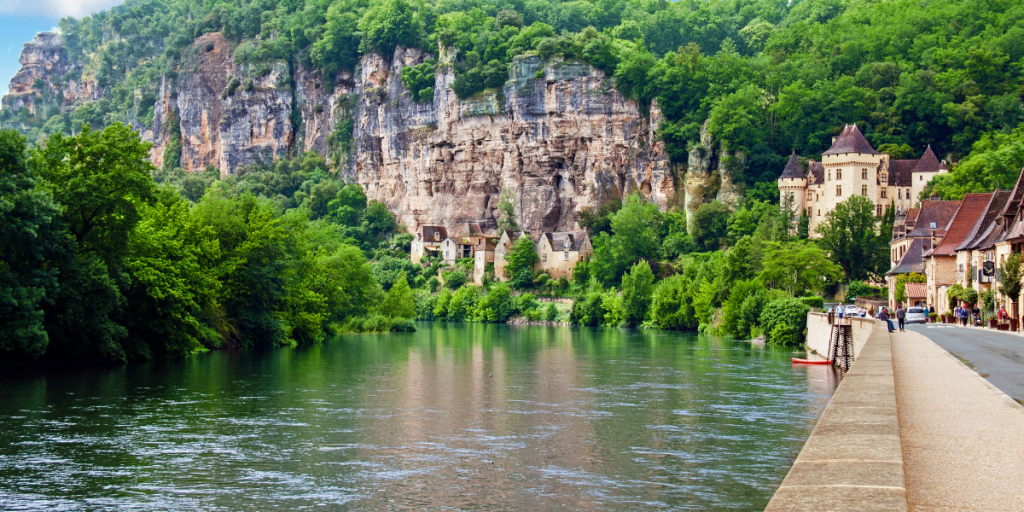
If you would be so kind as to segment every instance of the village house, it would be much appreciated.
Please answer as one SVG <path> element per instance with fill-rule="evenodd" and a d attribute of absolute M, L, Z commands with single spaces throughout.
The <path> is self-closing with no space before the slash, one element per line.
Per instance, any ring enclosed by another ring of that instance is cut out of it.
<path fill-rule="evenodd" d="M 415 237 L 410 246 L 410 258 L 413 263 L 419 263 L 424 256 L 429 257 L 437 254 L 443 241 L 448 238 L 446 229 L 442 226 L 422 226 L 415 232 Z"/>
<path fill-rule="evenodd" d="M 968 236 L 956 247 L 957 261 L 957 283 L 966 288 L 972 288 L 980 294 L 984 291 L 991 288 L 995 277 L 994 267 L 995 255 L 995 244 L 1003 234 L 1001 227 L 1006 204 L 1012 191 L 1004 190 L 998 190 L 993 192 L 983 215 L 979 217 Z M 985 261 L 993 262 L 986 268 Z"/>
<path fill-rule="evenodd" d="M 935 311 L 941 315 L 950 311 L 946 293 L 951 285 L 961 280 L 966 267 L 958 267 L 956 249 L 970 234 L 974 226 L 985 213 L 994 193 L 974 193 L 965 195 L 953 216 L 945 228 L 945 232 L 937 246 L 923 254 L 925 273 L 927 278 L 928 304 L 935 307 Z"/>
<path fill-rule="evenodd" d="M 946 227 L 960 205 L 960 201 L 942 201 L 931 200 L 922 202 L 921 207 L 909 210 L 905 217 L 897 217 L 893 230 L 894 236 L 890 243 L 891 260 L 894 266 L 886 274 L 890 307 L 896 308 L 896 285 L 899 275 L 914 273 L 925 275 L 924 254 L 936 246 L 944 235 Z"/>
<path fill-rule="evenodd" d="M 479 224 L 472 223 L 468 223 L 464 230 L 464 234 L 460 236 L 448 238 L 443 240 L 439 248 L 443 262 L 448 265 L 453 265 L 458 259 L 471 258 L 475 258 L 476 247 L 482 242 L 489 240 L 495 240 L 498 238 L 493 235 L 486 235 Z"/>
<path fill-rule="evenodd" d="M 906 215 L 917 203 L 917 197 L 934 176 L 948 172 L 945 163 L 940 161 L 929 146 L 920 159 L 891 159 L 889 155 L 877 152 L 864 137 L 856 125 L 847 125 L 839 136 L 834 138 L 832 146 L 821 155 L 821 162 L 810 161 L 805 172 L 794 151 L 778 181 L 781 206 L 790 208 L 797 217 L 804 213 L 809 217 L 809 235 L 818 238 L 817 227 L 836 205 L 854 195 L 866 196 L 875 204 L 876 216 L 881 216 L 887 207 L 893 206 L 899 216 Z"/>
<path fill-rule="evenodd" d="M 573 269 L 577 263 L 591 257 L 593 249 L 589 236 L 586 231 L 579 231 L 543 233 L 532 235 L 522 232 L 505 232 L 497 242 L 494 252 L 494 265 L 496 278 L 500 280 L 507 280 L 511 278 L 505 271 L 506 257 L 516 240 L 522 236 L 530 236 L 534 243 L 539 260 L 534 269 L 547 272 L 554 280 L 562 277 L 571 278 Z"/>
<path fill-rule="evenodd" d="M 538 242 L 536 250 L 539 258 L 538 269 L 547 272 L 552 279 L 571 278 L 573 270 L 577 263 L 591 257 L 593 250 L 587 231 L 580 231 L 543 233 Z"/>

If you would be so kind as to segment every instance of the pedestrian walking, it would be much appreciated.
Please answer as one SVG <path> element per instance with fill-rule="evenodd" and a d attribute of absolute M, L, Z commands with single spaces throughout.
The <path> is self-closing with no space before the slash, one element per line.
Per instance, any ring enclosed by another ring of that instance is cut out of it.
<path fill-rule="evenodd" d="M 905 318 L 906 312 L 902 304 L 899 304 L 896 313 L 898 324 L 899 329 L 901 332 L 905 332 Z"/>
<path fill-rule="evenodd" d="M 960 313 L 960 319 L 964 327 L 969 326 L 969 310 L 966 305 L 961 306 Z"/>

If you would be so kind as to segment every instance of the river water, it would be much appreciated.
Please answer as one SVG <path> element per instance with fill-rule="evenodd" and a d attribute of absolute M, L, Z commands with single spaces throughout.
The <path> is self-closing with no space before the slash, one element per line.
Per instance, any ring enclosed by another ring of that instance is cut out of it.
<path fill-rule="evenodd" d="M 0 509 L 103 510 L 680 510 L 762 510 L 789 469 L 837 384 L 830 369 L 790 365 L 791 352 L 706 336 L 660 331 L 419 323 L 416 334 L 342 336 L 314 348 L 204 354 L 177 362 L 4 377 L 0 381 Z"/>

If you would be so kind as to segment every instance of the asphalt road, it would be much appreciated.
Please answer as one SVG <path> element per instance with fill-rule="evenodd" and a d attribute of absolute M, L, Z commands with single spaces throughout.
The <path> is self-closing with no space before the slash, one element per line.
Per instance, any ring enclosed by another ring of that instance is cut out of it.
<path fill-rule="evenodd" d="M 940 325 L 910 324 L 907 329 L 923 334 L 947 351 L 960 359 L 999 389 L 1019 402 L 1024 404 L 1024 337 L 987 330 Z"/>

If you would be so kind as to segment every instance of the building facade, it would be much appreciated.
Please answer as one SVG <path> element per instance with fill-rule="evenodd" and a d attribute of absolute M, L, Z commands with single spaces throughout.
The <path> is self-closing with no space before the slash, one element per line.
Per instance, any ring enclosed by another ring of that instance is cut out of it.
<path fill-rule="evenodd" d="M 939 161 L 929 146 L 920 159 L 894 160 L 887 154 L 877 152 L 864 137 L 856 125 L 847 125 L 828 150 L 822 153 L 820 162 L 810 161 L 805 171 L 796 154 L 792 154 L 778 181 L 780 204 L 791 209 L 796 217 L 805 212 L 809 219 L 809 235 L 817 238 L 817 227 L 838 204 L 855 195 L 867 197 L 875 204 L 877 216 L 881 216 L 889 206 L 895 207 L 898 215 L 904 215 L 918 203 L 917 197 L 934 176 L 948 172 L 944 163 Z"/>

